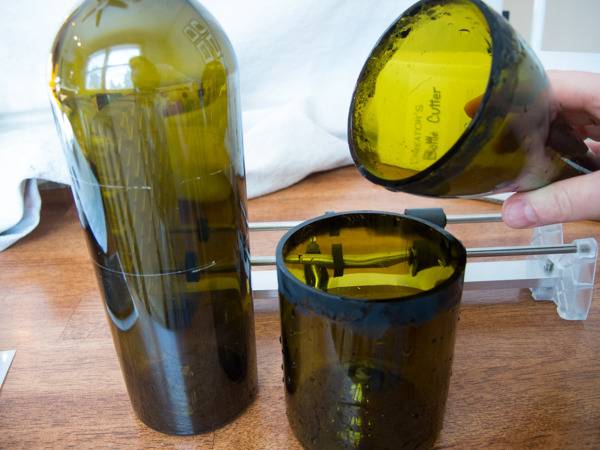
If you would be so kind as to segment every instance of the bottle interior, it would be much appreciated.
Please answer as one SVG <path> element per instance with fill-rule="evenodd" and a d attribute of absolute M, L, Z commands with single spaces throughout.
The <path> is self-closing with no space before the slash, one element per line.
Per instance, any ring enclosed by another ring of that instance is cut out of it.
<path fill-rule="evenodd" d="M 429 168 L 447 154 L 472 122 L 486 90 L 492 64 L 492 39 L 486 19 L 477 6 L 467 0 L 453 0 L 442 5 L 426 3 L 417 11 L 407 12 L 388 31 L 374 49 L 363 70 L 354 96 L 351 117 L 351 145 L 355 161 L 377 178 L 393 181 L 403 180 Z"/>

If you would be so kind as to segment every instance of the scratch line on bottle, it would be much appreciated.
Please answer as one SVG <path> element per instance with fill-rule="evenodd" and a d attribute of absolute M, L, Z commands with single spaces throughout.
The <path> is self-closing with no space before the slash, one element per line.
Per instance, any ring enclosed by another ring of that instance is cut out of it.
<path fill-rule="evenodd" d="M 133 273 L 115 270 L 102 265 L 93 259 L 92 261 L 94 264 L 105 270 L 116 274 L 120 274 L 132 276 L 145 277 L 154 277 L 174 275 L 189 273 L 197 273 L 206 270 L 215 266 L 218 263 L 214 260 L 204 265 L 182 270 L 169 272 L 147 274 Z"/>
<path fill-rule="evenodd" d="M 222 173 L 224 173 L 224 169 L 221 169 L 210 173 L 206 175 L 202 175 L 187 179 L 180 182 L 180 184 L 183 184 L 198 180 L 201 180 L 208 177 L 216 175 Z"/>
<path fill-rule="evenodd" d="M 125 186 L 119 185 L 103 184 L 86 181 L 79 178 L 74 179 L 79 183 L 85 184 L 87 185 L 96 186 L 108 189 L 116 189 L 137 190 L 152 190 L 151 186 Z"/>

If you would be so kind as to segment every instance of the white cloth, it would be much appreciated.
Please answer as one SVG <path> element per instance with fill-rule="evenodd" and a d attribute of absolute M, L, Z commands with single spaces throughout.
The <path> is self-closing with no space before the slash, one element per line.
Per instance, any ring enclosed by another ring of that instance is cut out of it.
<path fill-rule="evenodd" d="M 41 202 L 36 179 L 43 179 L 57 182 L 68 183 L 69 177 L 62 155 L 53 121 L 49 109 L 35 112 L 0 115 L 0 252 L 33 230 L 39 222 Z"/>
<path fill-rule="evenodd" d="M 347 114 L 355 81 L 370 50 L 384 30 L 411 4 L 412 0 L 286 0 L 202 0 L 202 4 L 217 18 L 232 42 L 238 57 L 240 71 L 248 194 L 252 198 L 286 187 L 314 172 L 349 164 L 351 160 L 346 143 Z M 45 73 L 49 47 L 62 21 L 78 2 L 74 0 L 28 0 L 21 2 L 0 2 L 0 62 L 3 68 L 0 78 L 0 251 L 33 229 L 38 224 L 40 204 L 37 183 L 26 180 L 44 179 L 68 183 L 69 178 L 48 106 Z M 491 0 L 497 8 L 502 0 Z"/>

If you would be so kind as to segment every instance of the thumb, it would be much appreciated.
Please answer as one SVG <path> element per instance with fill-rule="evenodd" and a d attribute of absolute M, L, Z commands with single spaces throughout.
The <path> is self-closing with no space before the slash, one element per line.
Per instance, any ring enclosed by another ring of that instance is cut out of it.
<path fill-rule="evenodd" d="M 554 183 L 540 189 L 531 192 L 515 194 L 506 201 L 503 206 L 503 219 L 508 226 L 515 228 L 524 228 L 579 220 L 600 219 L 600 171 L 589 174 L 572 178 Z"/>

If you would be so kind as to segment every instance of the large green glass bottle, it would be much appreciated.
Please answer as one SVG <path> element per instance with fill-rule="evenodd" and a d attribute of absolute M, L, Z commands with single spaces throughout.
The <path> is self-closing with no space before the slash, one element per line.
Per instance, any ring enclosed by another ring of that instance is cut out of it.
<path fill-rule="evenodd" d="M 113 337 L 133 407 L 143 422 L 160 431 L 176 434 L 191 434 L 214 429 L 238 415 L 255 397 L 257 381 L 245 200 L 245 182 L 236 60 L 230 43 L 216 21 L 201 6 L 186 0 L 87 0 L 65 21 L 52 48 L 50 85 L 53 110 L 71 173 L 73 194 L 97 272 Z"/>
<path fill-rule="evenodd" d="M 400 16 L 379 40 L 365 64 L 358 80 L 349 117 L 349 141 L 352 155 L 360 172 L 369 179 L 390 189 L 428 196 L 450 197 L 479 195 L 498 192 L 531 190 L 555 181 L 597 170 L 600 162 L 592 156 L 581 139 L 557 111 L 545 72 L 535 55 L 505 19 L 479 0 L 421 0 Z"/>

